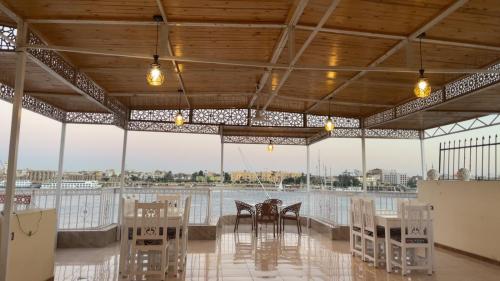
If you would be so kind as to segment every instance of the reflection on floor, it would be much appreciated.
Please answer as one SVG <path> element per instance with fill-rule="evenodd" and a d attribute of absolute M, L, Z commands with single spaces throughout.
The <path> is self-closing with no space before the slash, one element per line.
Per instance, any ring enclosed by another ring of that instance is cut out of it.
<path fill-rule="evenodd" d="M 187 262 L 187 268 L 182 277 L 168 280 L 279 280 L 283 281 L 296 280 L 353 280 L 378 281 L 408 280 L 479 281 L 499 281 L 500 267 L 482 262 L 437 248 L 434 275 L 429 276 L 422 272 L 415 272 L 403 278 L 399 273 L 387 274 L 383 268 L 376 268 L 350 255 L 347 242 L 333 241 L 322 235 L 313 232 L 307 233 L 304 227 L 304 233 L 299 237 L 292 227 L 286 229 L 287 233 L 278 238 L 273 238 L 272 229 L 268 229 L 268 233 L 261 233 L 257 239 L 246 227 L 241 226 L 239 233 L 233 233 L 231 225 L 220 228 L 217 241 L 190 241 Z M 118 269 L 119 251 L 118 244 L 102 249 L 66 249 L 57 251 L 56 260 L 56 280 L 93 280 L 98 281 L 118 280 Z"/>

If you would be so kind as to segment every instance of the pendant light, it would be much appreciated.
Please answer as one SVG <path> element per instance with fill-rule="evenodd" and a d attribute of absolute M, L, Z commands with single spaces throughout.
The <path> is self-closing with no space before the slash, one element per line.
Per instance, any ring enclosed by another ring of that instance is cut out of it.
<path fill-rule="evenodd" d="M 147 74 L 147 81 L 149 85 L 154 86 L 159 86 L 163 84 L 165 79 L 165 77 L 160 67 L 159 61 L 158 50 L 158 33 L 159 23 L 163 20 L 161 16 L 155 16 L 153 17 L 157 24 L 156 27 L 156 37 L 155 54 L 153 57 L 154 60 Z"/>
<path fill-rule="evenodd" d="M 181 100 L 182 90 L 180 89 L 177 91 L 179 92 L 178 107 L 178 111 L 175 117 L 175 123 L 177 127 L 182 127 L 184 124 L 184 120 L 183 116 L 181 112 L 180 104 Z"/>
<path fill-rule="evenodd" d="M 431 87 L 428 80 L 424 75 L 423 63 L 422 52 L 422 38 L 425 37 L 425 33 L 421 33 L 418 38 L 420 39 L 419 45 L 420 53 L 420 63 L 419 78 L 414 88 L 414 93 L 416 97 L 421 98 L 425 98 L 429 96 L 431 92 Z"/>
<path fill-rule="evenodd" d="M 331 97 L 329 100 L 329 109 L 328 118 L 325 123 L 325 125 L 324 127 L 327 132 L 329 132 L 333 131 L 334 127 L 334 125 L 333 121 L 331 117 Z"/>
<path fill-rule="evenodd" d="M 274 143 L 273 145 L 272 140 L 269 140 L 269 144 L 267 146 L 267 151 L 269 152 L 273 152 L 274 148 Z"/>

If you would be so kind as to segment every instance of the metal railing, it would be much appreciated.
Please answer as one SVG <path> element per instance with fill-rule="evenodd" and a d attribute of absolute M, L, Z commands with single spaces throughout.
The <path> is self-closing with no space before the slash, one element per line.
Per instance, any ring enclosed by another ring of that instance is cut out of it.
<path fill-rule="evenodd" d="M 416 198 L 416 193 L 390 192 L 365 192 L 314 190 L 310 192 L 303 190 L 286 191 L 222 187 L 198 187 L 194 188 L 172 187 L 150 187 L 144 188 L 126 187 L 124 191 L 124 196 L 135 196 L 140 202 L 151 202 L 156 200 L 158 194 L 181 194 L 181 209 L 184 205 L 184 199 L 188 196 L 192 196 L 192 203 L 189 224 L 215 224 L 221 216 L 232 215 L 236 213 L 234 200 L 241 200 L 253 204 L 263 201 L 268 198 L 281 198 L 286 205 L 302 201 L 301 215 L 311 217 L 333 225 L 347 225 L 349 221 L 350 198 L 354 196 L 368 196 L 374 198 L 378 210 L 391 211 L 396 211 L 398 198 Z M 84 230 L 99 229 L 118 223 L 119 188 L 102 188 L 100 189 L 62 189 L 61 194 L 61 205 L 58 214 L 58 229 L 63 230 Z M 16 195 L 31 195 L 31 203 L 28 208 L 55 208 L 57 191 L 53 189 L 16 189 Z M 25 209 L 27 205 L 15 204 L 15 210 Z"/>
<path fill-rule="evenodd" d="M 498 154 L 497 149 L 500 144 L 497 135 L 480 138 L 457 140 L 440 143 L 439 148 L 439 167 L 438 169 L 441 179 L 448 180 L 452 180 L 457 179 L 457 174 L 459 170 L 464 168 L 468 170 L 471 179 L 478 180 L 497 180 L 500 178 L 498 174 Z"/>

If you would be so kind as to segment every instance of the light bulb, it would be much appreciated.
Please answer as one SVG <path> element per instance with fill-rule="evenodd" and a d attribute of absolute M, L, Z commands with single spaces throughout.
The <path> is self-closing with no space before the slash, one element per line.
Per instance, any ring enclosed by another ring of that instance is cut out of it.
<path fill-rule="evenodd" d="M 414 91 L 415 96 L 419 98 L 424 98 L 429 96 L 431 92 L 431 87 L 426 77 L 420 76 L 415 86 Z"/>
<path fill-rule="evenodd" d="M 184 119 L 181 112 L 179 111 L 176 116 L 175 119 L 175 123 L 177 127 L 182 127 L 184 123 Z"/>
<path fill-rule="evenodd" d="M 269 142 L 268 146 L 267 147 L 267 151 L 269 152 L 273 152 L 274 148 L 274 146 L 272 142 Z"/>
<path fill-rule="evenodd" d="M 327 132 L 329 132 L 333 131 L 334 127 L 334 124 L 332 119 L 330 118 L 332 117 L 328 117 L 328 118 L 325 123 L 325 126 L 324 127 Z"/>
<path fill-rule="evenodd" d="M 158 63 L 154 63 L 150 65 L 152 66 L 148 72 L 147 77 L 147 81 L 149 85 L 154 86 L 159 86 L 163 84 L 165 79 L 165 78 L 164 74 L 163 74 L 159 64 Z"/>

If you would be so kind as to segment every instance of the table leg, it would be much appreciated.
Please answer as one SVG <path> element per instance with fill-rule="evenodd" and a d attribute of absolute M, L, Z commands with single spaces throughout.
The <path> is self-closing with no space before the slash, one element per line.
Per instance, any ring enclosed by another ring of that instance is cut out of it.
<path fill-rule="evenodd" d="M 392 263 L 392 253 L 390 243 L 390 229 L 388 225 L 387 224 L 384 226 L 385 232 L 385 238 L 386 256 L 386 268 L 387 272 L 391 272 L 392 270 L 391 261 Z"/>
<path fill-rule="evenodd" d="M 179 222 L 177 222 L 176 228 L 175 249 L 175 253 L 174 270 L 175 276 L 177 276 L 179 269 L 178 265 L 179 261 L 179 253 L 180 235 L 180 228 L 181 226 Z"/>
<path fill-rule="evenodd" d="M 125 232 L 128 228 L 123 225 L 119 227 L 121 232 L 120 241 L 120 253 L 119 268 L 119 272 L 120 276 L 122 276 L 126 274 L 125 264 L 127 255 L 128 241 L 128 233 Z"/>

